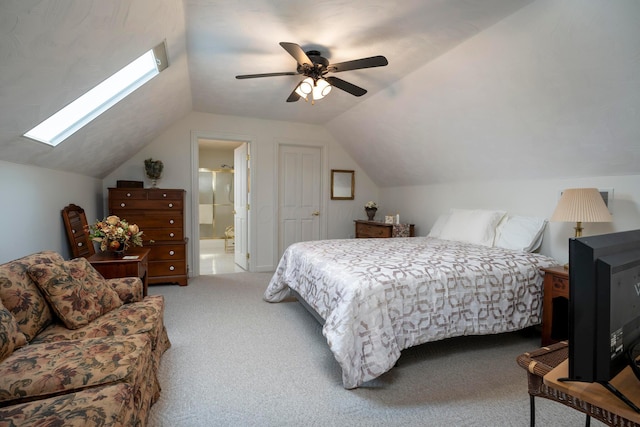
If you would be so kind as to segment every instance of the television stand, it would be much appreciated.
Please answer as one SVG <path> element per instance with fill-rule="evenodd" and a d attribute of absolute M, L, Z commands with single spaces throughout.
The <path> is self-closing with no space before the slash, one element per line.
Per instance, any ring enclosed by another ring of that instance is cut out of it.
<path fill-rule="evenodd" d="M 640 387 L 638 387 L 638 380 L 632 371 L 630 366 L 625 367 L 615 378 L 605 384 L 599 383 L 581 382 L 568 379 L 568 358 L 549 372 L 543 377 L 543 381 L 546 386 L 560 392 L 614 415 L 616 422 L 609 425 L 626 425 L 640 424 L 640 412 L 633 406 L 628 405 L 626 401 L 633 402 L 640 402 Z M 619 398 L 621 394 L 625 399 Z"/>

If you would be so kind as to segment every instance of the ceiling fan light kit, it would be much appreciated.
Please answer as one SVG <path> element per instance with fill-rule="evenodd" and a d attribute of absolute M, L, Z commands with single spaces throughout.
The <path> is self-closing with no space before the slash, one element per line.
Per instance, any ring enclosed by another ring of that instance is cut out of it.
<path fill-rule="evenodd" d="M 312 92 L 314 84 L 313 80 L 311 77 L 307 77 L 301 82 L 296 90 L 296 94 L 297 92 L 301 97 L 305 97 Z"/>
<path fill-rule="evenodd" d="M 327 95 L 331 90 L 332 88 L 330 84 L 324 79 L 318 79 L 315 83 L 312 94 L 313 94 L 314 99 L 320 99 Z"/>
<path fill-rule="evenodd" d="M 308 95 L 311 94 L 312 98 L 312 105 L 315 101 L 323 98 L 331 91 L 332 87 L 326 80 L 322 78 L 315 80 L 311 77 L 307 77 L 296 87 L 295 92 L 298 96 L 302 98 L 306 101 L 308 101 Z"/>
<path fill-rule="evenodd" d="M 324 98 L 334 87 L 358 97 L 368 92 L 364 89 L 334 76 L 325 77 L 326 73 L 331 73 L 384 66 L 388 65 L 387 59 L 383 56 L 377 56 L 332 64 L 325 58 L 321 56 L 320 52 L 315 50 L 304 52 L 300 46 L 294 43 L 286 42 L 279 43 L 297 62 L 296 72 L 284 72 L 243 75 L 236 76 L 237 79 L 243 79 L 301 74 L 306 77 L 296 86 L 287 99 L 287 102 L 295 102 L 302 98 L 307 102 L 309 93 L 312 98 L 312 104 L 317 100 Z"/>

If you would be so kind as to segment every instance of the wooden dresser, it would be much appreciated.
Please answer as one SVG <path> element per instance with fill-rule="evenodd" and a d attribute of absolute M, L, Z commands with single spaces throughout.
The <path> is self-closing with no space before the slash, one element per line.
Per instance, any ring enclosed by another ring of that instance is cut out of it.
<path fill-rule="evenodd" d="M 361 220 L 354 220 L 355 226 L 355 238 L 387 238 L 396 237 L 393 235 L 394 229 L 394 225 L 380 222 Z M 410 231 L 409 237 L 414 237 L 414 224 L 409 224 Z"/>
<path fill-rule="evenodd" d="M 139 226 L 143 233 L 143 246 L 150 249 L 148 264 L 148 284 L 167 283 L 177 283 L 182 286 L 186 286 L 188 278 L 187 257 L 187 242 L 184 231 L 184 207 L 185 191 L 180 189 L 134 188 L 109 188 L 109 212 Z"/>

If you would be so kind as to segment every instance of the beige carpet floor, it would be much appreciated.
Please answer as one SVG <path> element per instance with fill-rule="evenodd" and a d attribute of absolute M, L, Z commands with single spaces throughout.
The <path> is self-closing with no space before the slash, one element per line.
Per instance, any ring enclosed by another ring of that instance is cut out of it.
<path fill-rule="evenodd" d="M 328 347 L 319 324 L 298 302 L 266 303 L 261 298 L 271 276 L 265 273 L 236 273 L 215 276 L 201 276 L 189 282 L 189 286 L 161 285 L 149 287 L 150 294 L 164 294 L 166 305 L 165 320 L 172 346 L 163 356 L 159 372 L 162 391 L 159 401 L 152 407 L 149 425 L 161 427 L 208 426 L 529 426 L 529 402 L 525 371 L 516 364 L 516 356 L 539 347 L 539 336 L 519 332 L 493 336 L 463 337 L 422 345 L 404 351 L 396 368 L 356 390 L 345 390 L 342 386 L 340 369 Z M 544 399 L 536 399 L 537 426 L 582 426 L 585 420 L 583 415 L 560 404 Z M 598 421 L 592 421 L 592 426 L 602 426 Z"/>

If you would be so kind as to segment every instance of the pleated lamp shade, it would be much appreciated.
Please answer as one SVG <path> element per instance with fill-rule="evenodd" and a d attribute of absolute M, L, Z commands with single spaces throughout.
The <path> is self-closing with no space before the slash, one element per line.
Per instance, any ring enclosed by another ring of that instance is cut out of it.
<path fill-rule="evenodd" d="M 576 222 L 576 237 L 580 237 L 582 234 L 581 222 L 612 222 L 612 217 L 598 189 L 594 188 L 576 188 L 564 190 L 556 209 L 550 219 L 551 221 L 570 222 Z"/>

